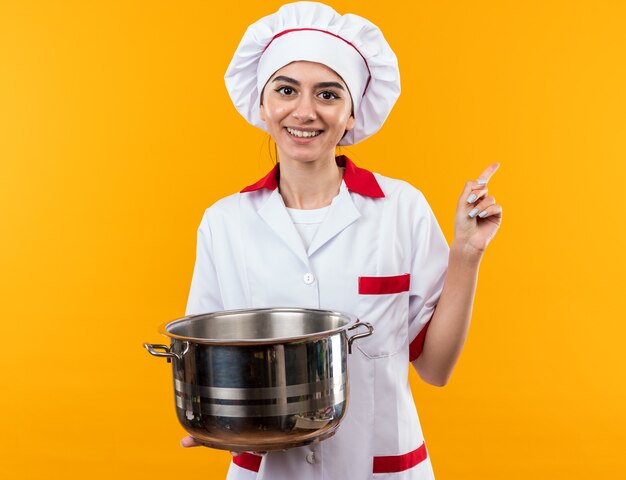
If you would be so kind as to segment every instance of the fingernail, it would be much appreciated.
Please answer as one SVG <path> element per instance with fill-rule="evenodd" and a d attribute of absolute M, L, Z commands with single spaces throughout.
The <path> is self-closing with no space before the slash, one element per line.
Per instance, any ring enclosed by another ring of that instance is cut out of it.
<path fill-rule="evenodd" d="M 473 218 L 478 212 L 478 208 L 476 208 L 472 209 L 469 213 L 469 217 Z"/>
<path fill-rule="evenodd" d="M 487 211 L 485 210 L 479 214 L 479 217 L 483 218 L 484 217 L 487 215 Z"/>
<path fill-rule="evenodd" d="M 478 179 L 477 182 L 479 184 L 484 185 L 488 183 L 488 180 L 484 179 Z"/>
<path fill-rule="evenodd" d="M 471 203 L 478 197 L 474 194 L 471 194 L 467 199 L 467 203 Z"/>

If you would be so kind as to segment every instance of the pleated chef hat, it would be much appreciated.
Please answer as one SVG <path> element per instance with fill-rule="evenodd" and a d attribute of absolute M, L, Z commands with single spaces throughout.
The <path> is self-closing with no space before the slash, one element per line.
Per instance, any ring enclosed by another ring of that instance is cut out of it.
<path fill-rule="evenodd" d="M 351 145 L 361 141 L 378 131 L 388 116 L 400 93 L 400 82 L 397 58 L 378 27 L 362 17 L 352 14 L 340 15 L 330 7 L 321 3 L 303 1 L 283 5 L 277 12 L 262 18 L 248 27 L 225 74 L 226 87 L 236 108 L 249 123 L 266 131 L 265 124 L 259 117 L 260 95 L 266 83 L 277 70 L 294 61 L 309 61 L 324 64 L 341 76 L 349 89 L 353 102 L 355 125 L 340 141 L 339 145 Z"/>

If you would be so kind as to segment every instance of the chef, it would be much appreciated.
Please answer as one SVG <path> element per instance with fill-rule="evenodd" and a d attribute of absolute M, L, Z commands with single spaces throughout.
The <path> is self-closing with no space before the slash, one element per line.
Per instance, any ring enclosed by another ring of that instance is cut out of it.
<path fill-rule="evenodd" d="M 296 307 L 346 311 L 373 325 L 375 334 L 358 342 L 348 361 L 350 396 L 346 414 L 334 437 L 307 446 L 263 454 L 245 453 L 233 456 L 227 479 L 301 480 L 434 479 L 434 474 L 408 382 L 408 367 L 410 362 L 424 381 L 439 386 L 446 384 L 460 354 L 469 326 L 479 264 L 486 248 L 501 223 L 502 210 L 485 186 L 499 164 L 490 165 L 477 179 L 467 182 L 458 201 L 453 241 L 450 248 L 423 194 L 410 184 L 359 168 L 348 156 L 336 155 L 336 146 L 359 143 L 380 129 L 401 92 L 397 59 L 380 30 L 368 20 L 353 14 L 341 15 L 320 2 L 291 3 L 251 25 L 245 33 L 226 72 L 225 83 L 235 106 L 249 123 L 268 132 L 276 144 L 279 162 L 267 175 L 237 193 L 221 199 L 205 211 L 198 230 L 197 254 L 186 314 L 195 314 L 239 308 Z M 184 447 L 197 446 L 190 436 L 180 442 Z"/>

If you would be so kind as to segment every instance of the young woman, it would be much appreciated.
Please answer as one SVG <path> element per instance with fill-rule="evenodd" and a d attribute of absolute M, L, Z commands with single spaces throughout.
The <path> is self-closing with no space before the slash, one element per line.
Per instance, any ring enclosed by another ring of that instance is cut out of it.
<path fill-rule="evenodd" d="M 198 231 L 197 256 L 187 310 L 191 314 L 230 309 L 292 306 L 347 311 L 374 325 L 374 335 L 360 341 L 349 359 L 350 405 L 335 436 L 309 446 L 259 455 L 248 453 L 234 456 L 228 479 L 430 479 L 434 476 L 407 379 L 410 362 L 423 380 L 438 387 L 446 384 L 458 359 L 468 331 L 479 265 L 485 250 L 501 223 L 502 209 L 487 192 L 486 184 L 499 165 L 490 165 L 476 180 L 467 182 L 458 201 L 453 244 L 448 245 L 424 196 L 410 184 L 361 169 L 345 156 L 335 157 L 336 145 L 353 144 L 375 133 L 385 121 L 400 92 L 397 60 L 377 26 L 356 15 L 339 15 L 328 6 L 312 2 L 291 3 L 249 27 L 226 73 L 226 85 L 236 107 L 249 122 L 267 131 L 275 141 L 280 162 L 264 178 L 207 208 Z M 197 445 L 190 436 L 180 442 L 185 447 Z"/>

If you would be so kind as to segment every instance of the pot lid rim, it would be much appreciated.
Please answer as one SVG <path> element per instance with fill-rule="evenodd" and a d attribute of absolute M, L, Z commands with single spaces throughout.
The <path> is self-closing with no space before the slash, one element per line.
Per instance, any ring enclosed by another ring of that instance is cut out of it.
<path fill-rule="evenodd" d="M 190 315 L 164 323 L 159 326 L 159 333 L 172 339 L 207 345 L 238 346 L 268 344 L 294 343 L 319 339 L 326 337 L 345 331 L 360 321 L 357 316 L 336 310 L 330 310 L 290 307 L 275 307 L 271 308 L 251 308 L 227 310 Z M 296 312 L 301 313 L 310 312 L 330 314 L 341 317 L 345 317 L 348 321 L 345 325 L 331 329 L 301 335 L 281 337 L 264 338 L 242 339 L 217 339 L 201 338 L 182 335 L 169 332 L 167 328 L 179 322 L 187 321 L 196 317 L 204 317 L 216 315 L 234 315 L 242 313 L 250 313 L 253 312 L 261 313 L 266 312 Z"/>

